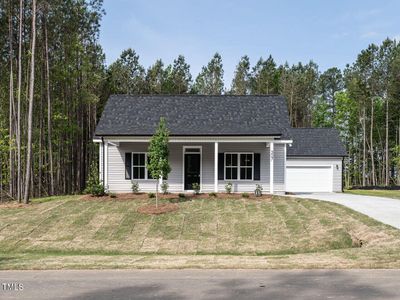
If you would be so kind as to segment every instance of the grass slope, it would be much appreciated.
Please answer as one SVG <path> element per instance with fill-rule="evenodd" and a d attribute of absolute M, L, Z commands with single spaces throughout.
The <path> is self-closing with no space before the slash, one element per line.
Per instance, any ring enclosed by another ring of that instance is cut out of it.
<path fill-rule="evenodd" d="M 176 212 L 154 216 L 144 215 L 137 212 L 138 207 L 149 203 L 149 199 L 133 200 L 79 200 L 79 196 L 65 197 L 39 200 L 28 206 L 17 207 L 11 206 L 0 207 L 0 269 L 37 268 L 76 268 L 207 267 L 340 267 L 347 266 L 366 267 L 400 267 L 400 237 L 399 231 L 339 205 L 322 201 L 276 197 L 271 200 L 233 199 L 196 199 L 179 203 L 180 209 Z M 266 262 L 265 257 L 275 260 Z"/>
<path fill-rule="evenodd" d="M 385 197 L 389 198 L 400 199 L 400 190 L 346 190 L 345 192 L 347 193 L 361 195 L 372 196 Z"/>

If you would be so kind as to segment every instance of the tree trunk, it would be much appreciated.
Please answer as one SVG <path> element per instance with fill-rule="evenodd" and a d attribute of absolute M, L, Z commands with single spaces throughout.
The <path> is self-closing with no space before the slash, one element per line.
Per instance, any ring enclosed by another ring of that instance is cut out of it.
<path fill-rule="evenodd" d="M 158 191 L 159 181 L 159 177 L 156 181 L 156 206 L 158 209 Z"/>
<path fill-rule="evenodd" d="M 32 33 L 31 56 L 31 69 L 29 82 L 29 108 L 28 113 L 27 150 L 26 173 L 25 181 L 24 202 L 26 205 L 29 201 L 29 193 L 31 172 L 32 140 L 32 121 L 34 94 L 35 58 L 36 29 L 36 0 L 32 0 Z"/>
<path fill-rule="evenodd" d="M 51 107 L 50 82 L 49 61 L 48 48 L 48 44 L 47 23 L 45 19 L 44 23 L 45 49 L 46 74 L 46 82 L 47 104 L 47 112 L 48 146 L 48 155 L 50 171 L 50 195 L 54 195 L 54 175 L 53 162 L 52 139 L 52 135 L 51 116 L 52 112 Z"/>
<path fill-rule="evenodd" d="M 22 195 L 21 172 L 21 100 L 22 78 L 22 28 L 23 6 L 23 0 L 20 0 L 19 17 L 19 39 L 18 62 L 18 75 L 17 98 L 17 133 L 16 137 L 17 147 L 17 198 L 20 203 L 21 201 Z"/>
<path fill-rule="evenodd" d="M 14 102 L 13 69 L 13 35 L 12 26 L 13 28 L 12 19 L 12 7 L 10 2 L 9 28 L 9 51 L 10 59 L 9 57 L 10 67 L 9 90 L 9 167 L 10 171 L 9 176 L 9 193 L 12 198 L 15 194 L 14 191 L 14 180 L 15 176 L 14 165 L 14 143 L 13 139 L 14 133 Z"/>
<path fill-rule="evenodd" d="M 385 146 L 385 186 L 388 186 L 389 184 L 390 179 L 389 174 L 389 100 L 387 96 L 386 101 L 386 111 L 385 122 L 386 127 Z"/>
<path fill-rule="evenodd" d="M 363 118 L 362 122 L 363 130 L 363 154 L 362 171 L 362 186 L 366 186 L 366 119 L 365 121 L 366 117 L 365 105 L 363 108 Z"/>
<path fill-rule="evenodd" d="M 375 186 L 376 186 L 376 180 L 374 154 L 373 138 L 374 120 L 374 99 L 372 96 L 371 101 L 371 113 L 370 132 L 370 148 L 371 166 L 371 173 L 372 185 Z"/>

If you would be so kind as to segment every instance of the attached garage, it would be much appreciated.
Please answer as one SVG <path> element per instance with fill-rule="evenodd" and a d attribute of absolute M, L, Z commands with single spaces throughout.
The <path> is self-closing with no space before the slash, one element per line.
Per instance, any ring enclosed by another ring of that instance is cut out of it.
<path fill-rule="evenodd" d="M 326 192 L 342 192 L 342 168 L 343 158 L 347 155 L 345 149 L 340 141 L 338 133 L 335 129 L 327 128 L 297 128 L 290 131 L 293 144 L 288 146 L 287 150 L 286 173 L 286 192 L 299 193 Z"/>
<path fill-rule="evenodd" d="M 332 166 L 287 166 L 286 173 L 287 184 L 286 185 L 286 190 L 289 192 L 332 192 L 333 188 L 332 179 Z"/>

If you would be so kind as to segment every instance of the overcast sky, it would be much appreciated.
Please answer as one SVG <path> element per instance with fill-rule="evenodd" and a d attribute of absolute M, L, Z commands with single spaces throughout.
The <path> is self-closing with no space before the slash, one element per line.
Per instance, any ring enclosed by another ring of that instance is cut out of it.
<path fill-rule="evenodd" d="M 359 52 L 371 43 L 380 43 L 385 37 L 400 39 L 400 0 L 287 0 L 265 1 L 248 0 L 238 1 L 216 0 L 104 0 L 104 6 L 106 13 L 102 21 L 100 40 L 106 55 L 107 64 L 112 63 L 120 54 L 122 50 L 131 47 L 140 55 L 140 61 L 146 68 L 160 58 L 168 65 L 180 54 L 184 55 L 191 67 L 191 71 L 194 78 L 216 51 L 222 55 L 225 73 L 225 85 L 229 88 L 235 67 L 240 57 L 246 54 L 250 57 L 252 65 L 261 57 L 267 58 L 270 53 L 278 63 L 288 62 L 292 64 L 300 61 L 307 62 L 312 58 L 319 66 L 321 71 L 333 66 L 343 67 L 348 63 L 353 62 Z"/>

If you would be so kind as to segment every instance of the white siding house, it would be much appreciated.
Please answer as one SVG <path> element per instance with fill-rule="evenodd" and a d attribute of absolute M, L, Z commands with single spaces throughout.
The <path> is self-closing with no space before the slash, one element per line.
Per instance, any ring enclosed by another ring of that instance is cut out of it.
<path fill-rule="evenodd" d="M 138 96 L 112 95 L 108 102 L 96 130 L 94 141 L 98 142 L 100 151 L 99 159 L 100 179 L 109 191 L 118 193 L 131 192 L 132 182 L 137 182 L 142 192 L 155 192 L 155 180 L 148 174 L 146 165 L 149 142 L 161 117 L 165 118 L 170 132 L 169 147 L 171 171 L 167 178 L 162 178 L 169 183 L 170 192 L 182 192 L 192 190 L 193 183 L 198 183 L 202 192 L 224 192 L 226 183 L 231 182 L 234 192 L 253 192 L 257 185 L 261 185 L 264 192 L 270 193 L 301 192 L 340 192 L 342 188 L 342 159 L 346 154 L 336 130 L 327 128 L 319 129 L 294 129 L 290 127 L 285 98 L 278 96 L 177 96 Z"/>

